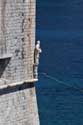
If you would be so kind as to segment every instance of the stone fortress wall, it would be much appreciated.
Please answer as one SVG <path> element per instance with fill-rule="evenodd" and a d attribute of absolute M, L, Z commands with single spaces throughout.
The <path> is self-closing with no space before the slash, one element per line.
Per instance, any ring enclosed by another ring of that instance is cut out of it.
<path fill-rule="evenodd" d="M 34 80 L 33 69 L 34 57 L 35 37 L 35 7 L 36 1 L 34 0 L 0 0 L 0 125 L 39 125 L 38 111 L 37 106 L 36 96 L 35 89 Z M 22 84 L 17 84 L 19 83 L 24 83 Z M 8 86 L 10 85 L 15 85 L 13 86 Z M 32 83 L 30 82 L 28 81 L 32 81 Z M 7 85 L 6 86 L 6 87 L 3 86 Z"/>
<path fill-rule="evenodd" d="M 34 56 L 35 38 L 35 0 L 0 0 L 0 61 L 0 78 L 4 79 L 7 85 L 7 82 L 12 84 L 13 83 L 20 82 L 24 80 L 25 81 L 29 79 L 33 79 L 33 66 Z"/>

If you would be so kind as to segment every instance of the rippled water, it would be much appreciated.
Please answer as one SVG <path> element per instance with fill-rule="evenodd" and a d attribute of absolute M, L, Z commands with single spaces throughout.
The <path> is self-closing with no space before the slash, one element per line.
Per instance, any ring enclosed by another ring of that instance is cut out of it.
<path fill-rule="evenodd" d="M 47 78 L 40 73 L 39 77 L 39 81 L 37 84 L 37 90 L 38 102 L 40 118 L 41 125 L 83 125 L 83 91 L 82 93 L 83 87 L 83 1 L 81 0 L 50 0 L 52 1 L 44 0 L 40 0 L 42 1 L 37 0 L 37 39 L 40 39 L 43 52 L 41 56 L 41 64 L 40 62 L 39 72 L 45 72 L 54 77 L 67 84 L 71 86 L 69 87 L 58 82 Z M 80 88 L 79 89 L 79 90 L 74 88 L 76 87 Z M 74 87 L 73 89 L 72 87 L 73 85 Z"/>
<path fill-rule="evenodd" d="M 37 94 L 38 98 L 39 112 L 41 125 L 47 125 L 45 124 L 50 125 L 83 125 L 83 92 L 70 87 L 69 87 L 59 84 L 56 82 L 49 80 L 44 77 L 42 77 L 41 76 L 40 81 L 37 86 Z"/>

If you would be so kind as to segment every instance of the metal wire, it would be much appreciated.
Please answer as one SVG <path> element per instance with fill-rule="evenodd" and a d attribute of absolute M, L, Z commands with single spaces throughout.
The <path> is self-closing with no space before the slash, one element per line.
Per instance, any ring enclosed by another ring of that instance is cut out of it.
<path fill-rule="evenodd" d="M 41 74 L 47 78 L 51 80 L 55 81 L 60 84 L 64 85 L 70 88 L 72 88 L 82 93 L 83 93 L 83 89 L 82 89 L 75 85 L 71 85 L 67 83 L 65 83 L 65 82 L 60 80 L 55 77 L 52 76 L 45 72 L 40 72 L 40 74 Z"/>

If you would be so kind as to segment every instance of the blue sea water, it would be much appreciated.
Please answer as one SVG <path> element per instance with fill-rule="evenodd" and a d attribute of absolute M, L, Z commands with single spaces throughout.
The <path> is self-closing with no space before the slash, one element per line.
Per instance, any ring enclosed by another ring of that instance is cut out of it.
<path fill-rule="evenodd" d="M 83 0 L 37 0 L 37 23 L 36 38 L 41 40 L 41 45 L 43 52 L 41 55 L 39 70 L 39 81 L 36 85 L 39 111 L 40 121 L 41 125 L 83 125 Z M 52 76 L 53 77 L 63 82 L 65 83 L 63 84 L 55 80 L 51 79 L 50 79 L 40 72 L 45 72 Z"/>

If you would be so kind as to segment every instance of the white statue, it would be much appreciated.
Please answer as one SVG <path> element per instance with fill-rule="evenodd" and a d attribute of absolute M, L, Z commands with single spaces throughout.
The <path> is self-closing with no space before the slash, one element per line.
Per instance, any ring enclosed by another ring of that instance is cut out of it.
<path fill-rule="evenodd" d="M 36 46 L 35 45 L 34 56 L 34 78 L 38 78 L 38 68 L 39 62 L 40 54 L 42 51 L 40 47 L 40 41 L 38 39 Z"/>

